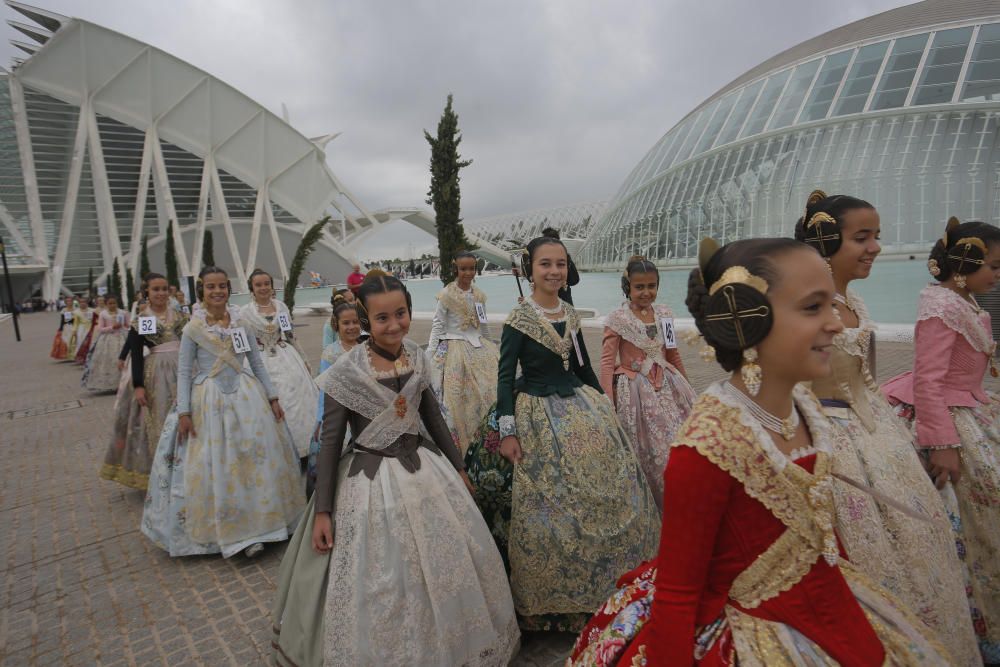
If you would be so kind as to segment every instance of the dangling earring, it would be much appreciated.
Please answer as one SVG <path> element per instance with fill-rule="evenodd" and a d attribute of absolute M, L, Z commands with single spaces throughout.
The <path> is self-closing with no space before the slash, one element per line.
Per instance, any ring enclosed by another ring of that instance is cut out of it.
<path fill-rule="evenodd" d="M 966 276 L 961 274 L 956 274 L 954 281 L 956 285 L 961 289 L 966 289 L 967 282 L 966 281 Z"/>
<path fill-rule="evenodd" d="M 562 289 L 564 290 L 568 289 L 568 282 L 564 281 L 564 282 L 562 285 Z"/>
<path fill-rule="evenodd" d="M 824 259 L 826 267 L 826 268 L 831 276 L 833 275 L 833 271 L 830 259 L 829 257 L 825 258 Z"/>
<path fill-rule="evenodd" d="M 744 362 L 740 370 L 742 380 L 747 389 L 750 396 L 755 397 L 759 392 L 762 381 L 762 372 L 760 366 L 756 364 L 758 357 L 757 351 L 754 346 L 743 351 L 743 358 Z"/>

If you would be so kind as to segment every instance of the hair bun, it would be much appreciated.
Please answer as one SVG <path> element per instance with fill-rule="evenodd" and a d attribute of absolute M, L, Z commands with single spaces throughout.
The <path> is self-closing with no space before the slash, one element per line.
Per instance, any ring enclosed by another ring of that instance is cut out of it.
<path fill-rule="evenodd" d="M 648 259 L 643 255 L 635 254 L 630 257 L 626 263 L 627 264 L 634 262 L 642 261 L 646 261 Z"/>
<path fill-rule="evenodd" d="M 768 335 L 773 323 L 773 316 L 767 296 L 754 287 L 741 283 L 730 283 L 725 285 L 708 298 L 704 308 L 702 325 L 705 338 L 715 346 L 735 350 L 743 350 L 756 345 Z"/>
<path fill-rule="evenodd" d="M 803 241 L 818 251 L 822 257 L 827 258 L 835 254 L 842 245 L 842 237 L 840 227 L 835 218 L 828 213 L 820 211 L 813 214 L 805 221 L 802 229 Z"/>

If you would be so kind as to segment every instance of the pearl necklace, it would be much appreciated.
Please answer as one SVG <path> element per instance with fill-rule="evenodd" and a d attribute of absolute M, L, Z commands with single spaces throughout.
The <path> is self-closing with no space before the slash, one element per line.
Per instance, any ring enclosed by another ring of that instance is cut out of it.
<path fill-rule="evenodd" d="M 842 304 L 849 309 L 854 310 L 849 302 L 848 298 L 843 295 L 839 293 L 834 293 L 834 301 Z"/>
<path fill-rule="evenodd" d="M 729 394 L 743 405 L 764 428 L 780 435 L 787 441 L 794 437 L 800 422 L 800 417 L 793 403 L 791 414 L 787 418 L 782 419 L 765 410 L 728 381 L 723 386 Z"/>
<path fill-rule="evenodd" d="M 530 300 L 531 305 L 538 311 L 547 315 L 558 315 L 562 313 L 563 307 L 561 299 L 554 308 L 548 308 L 541 305 L 531 297 Z"/>

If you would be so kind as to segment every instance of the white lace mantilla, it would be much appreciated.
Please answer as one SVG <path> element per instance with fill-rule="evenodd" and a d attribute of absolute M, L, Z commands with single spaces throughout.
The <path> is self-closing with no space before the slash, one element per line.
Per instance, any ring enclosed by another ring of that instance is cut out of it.
<path fill-rule="evenodd" d="M 654 365 L 658 365 L 662 368 L 675 371 L 674 367 L 666 361 L 664 353 L 664 344 L 662 328 L 660 322 L 665 318 L 674 318 L 673 312 L 666 306 L 661 304 L 653 304 L 652 308 L 655 316 L 653 323 L 645 323 L 635 314 L 627 302 L 607 316 L 605 325 L 627 341 L 642 351 L 645 355 L 642 365 L 638 370 L 642 375 L 648 375 Z M 646 326 L 654 325 L 656 333 L 653 338 L 648 337 Z"/>
<path fill-rule="evenodd" d="M 378 382 L 375 370 L 370 363 L 367 346 L 359 344 L 338 358 L 325 375 L 320 388 L 342 405 L 372 421 L 354 440 L 357 444 L 370 449 L 383 449 L 393 444 L 404 434 L 420 434 L 421 423 L 419 409 L 422 391 L 430 386 L 430 376 L 426 358 L 419 345 L 405 338 L 403 344 L 409 359 L 413 375 L 398 393 Z M 400 396 L 405 402 L 405 410 L 401 410 L 395 405 Z"/>
<path fill-rule="evenodd" d="M 995 344 L 992 337 L 989 314 L 979 310 L 952 290 L 936 284 L 930 284 L 921 291 L 918 309 L 917 321 L 938 318 L 948 327 L 963 337 L 975 350 L 988 355 L 993 355 Z"/>

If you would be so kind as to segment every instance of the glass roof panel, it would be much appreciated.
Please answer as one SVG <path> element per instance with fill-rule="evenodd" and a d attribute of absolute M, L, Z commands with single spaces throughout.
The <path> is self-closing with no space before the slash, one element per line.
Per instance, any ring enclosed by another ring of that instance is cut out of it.
<path fill-rule="evenodd" d="M 833 116 L 837 116 L 861 112 L 864 108 L 888 49 L 889 41 L 868 45 L 860 49 L 848 75 L 846 82 L 834 109 Z"/>
<path fill-rule="evenodd" d="M 876 110 L 902 107 L 905 102 L 928 39 L 929 34 L 919 34 L 896 40 L 894 44 L 878 87 L 870 108 Z"/>
<path fill-rule="evenodd" d="M 820 65 L 822 59 L 817 59 L 797 66 L 795 70 L 768 126 L 767 130 L 779 129 L 792 124 L 798 112 L 804 98 Z"/>
<path fill-rule="evenodd" d="M 799 118 L 799 122 L 807 122 L 825 118 L 832 102 L 846 73 L 848 65 L 854 52 L 850 50 L 831 55 L 827 58 L 818 76 L 808 101 Z"/>
<path fill-rule="evenodd" d="M 972 54 L 960 100 L 966 102 L 1000 101 L 1000 22 L 981 26 L 978 38 Z"/>
<path fill-rule="evenodd" d="M 950 102 L 967 52 L 973 28 L 969 27 L 940 31 L 936 33 L 919 80 L 918 86 L 913 101 L 913 105 L 937 104 Z"/>
<path fill-rule="evenodd" d="M 737 93 L 740 91 L 734 91 L 722 97 L 714 114 L 693 153 L 695 155 L 699 154 L 709 149 L 713 145 L 738 98 Z"/>
<path fill-rule="evenodd" d="M 741 138 L 754 135 L 762 131 L 774 108 L 775 104 L 791 74 L 793 69 L 787 69 L 768 78 L 757 103 L 751 115 L 741 133 Z"/>
<path fill-rule="evenodd" d="M 714 145 L 719 146 L 734 140 L 747 119 L 747 115 L 756 100 L 765 81 L 762 79 L 743 88 L 739 99 L 736 103 L 730 116 Z"/>

